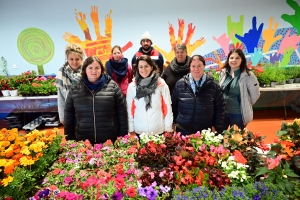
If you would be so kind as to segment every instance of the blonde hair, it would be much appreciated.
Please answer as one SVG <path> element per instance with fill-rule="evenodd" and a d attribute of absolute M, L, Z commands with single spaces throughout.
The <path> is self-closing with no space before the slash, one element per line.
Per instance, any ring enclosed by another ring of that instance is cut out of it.
<path fill-rule="evenodd" d="M 68 56 L 69 55 L 72 53 L 75 53 L 77 55 L 83 60 L 85 53 L 84 55 L 84 50 L 80 45 L 75 43 L 70 43 L 72 44 L 68 44 L 65 50 L 65 55 L 67 60 Z"/>
<path fill-rule="evenodd" d="M 177 44 L 174 48 L 175 53 L 177 51 L 175 50 L 181 49 L 182 49 L 182 50 L 187 52 L 187 48 L 185 44 L 184 43 L 181 43 Z"/>

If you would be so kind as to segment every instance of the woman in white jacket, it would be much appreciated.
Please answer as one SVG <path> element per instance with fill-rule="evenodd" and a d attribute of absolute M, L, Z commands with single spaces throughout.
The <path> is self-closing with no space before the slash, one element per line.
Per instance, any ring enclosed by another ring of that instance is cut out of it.
<path fill-rule="evenodd" d="M 128 115 L 129 125 L 129 131 L 132 135 L 132 133 L 140 134 L 145 133 L 149 135 L 161 134 L 165 132 L 173 132 L 172 125 L 173 119 L 173 115 L 171 107 L 171 99 L 169 89 L 167 85 L 164 80 L 159 77 L 158 68 L 148 55 L 142 55 L 136 59 L 136 63 L 133 67 L 133 73 L 135 74 L 135 78 L 133 80 L 129 85 L 126 98 L 127 104 Z"/>

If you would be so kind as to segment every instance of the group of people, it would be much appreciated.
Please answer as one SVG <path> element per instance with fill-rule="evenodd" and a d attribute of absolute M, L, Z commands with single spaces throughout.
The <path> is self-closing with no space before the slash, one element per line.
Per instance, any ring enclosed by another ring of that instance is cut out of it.
<path fill-rule="evenodd" d="M 66 62 L 59 70 L 56 77 L 56 84 L 58 88 L 58 108 L 60 121 L 64 124 L 64 129 L 67 140 L 83 140 L 88 139 L 92 144 L 104 142 L 109 139 L 113 141 L 119 136 L 123 136 L 129 133 L 138 135 L 143 133 L 152 134 L 161 134 L 165 132 L 179 132 L 183 135 L 189 135 L 208 128 L 215 132 L 221 133 L 230 126 L 236 125 L 243 130 L 253 118 L 252 106 L 260 96 L 259 85 L 255 75 L 247 67 L 247 61 L 242 50 L 238 49 L 231 50 L 223 67 L 220 72 L 220 82 L 218 83 L 209 75 L 205 73 L 205 59 L 200 55 L 188 56 L 187 48 L 184 43 L 177 44 L 174 49 L 175 57 L 164 71 L 163 68 L 164 60 L 162 54 L 152 47 L 152 36 L 146 31 L 140 38 L 141 49 L 133 56 L 131 66 L 123 55 L 121 47 L 116 45 L 111 49 L 111 57 L 104 65 L 98 57 L 92 56 L 84 60 L 84 50 L 78 44 L 69 44 L 65 50 Z"/>

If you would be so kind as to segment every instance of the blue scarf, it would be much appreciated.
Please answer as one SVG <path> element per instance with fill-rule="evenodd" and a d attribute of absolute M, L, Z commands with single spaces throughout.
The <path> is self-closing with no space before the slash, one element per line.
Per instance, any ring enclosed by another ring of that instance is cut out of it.
<path fill-rule="evenodd" d="M 92 90 L 93 93 L 98 90 L 102 88 L 105 84 L 107 79 L 108 78 L 106 74 L 103 74 L 99 79 L 96 84 L 93 84 L 88 81 L 87 77 L 86 76 L 83 80 L 86 86 L 91 90 Z"/>
<path fill-rule="evenodd" d="M 113 71 L 115 75 L 116 75 L 118 84 L 119 83 L 121 83 L 126 74 L 128 70 L 128 59 L 126 58 L 122 58 L 119 62 L 112 59 L 106 62 L 106 67 L 108 75 L 113 78 L 112 73 Z"/>

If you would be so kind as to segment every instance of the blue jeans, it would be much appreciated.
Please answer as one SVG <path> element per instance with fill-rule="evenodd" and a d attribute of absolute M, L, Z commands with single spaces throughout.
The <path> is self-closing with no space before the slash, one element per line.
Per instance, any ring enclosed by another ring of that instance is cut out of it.
<path fill-rule="evenodd" d="M 240 114 L 234 114 L 226 113 L 225 116 L 223 126 L 223 130 L 227 130 L 229 125 L 230 125 L 230 127 L 234 125 L 238 126 L 239 128 L 239 129 L 243 130 L 246 127 L 243 122 L 242 115 Z"/>

